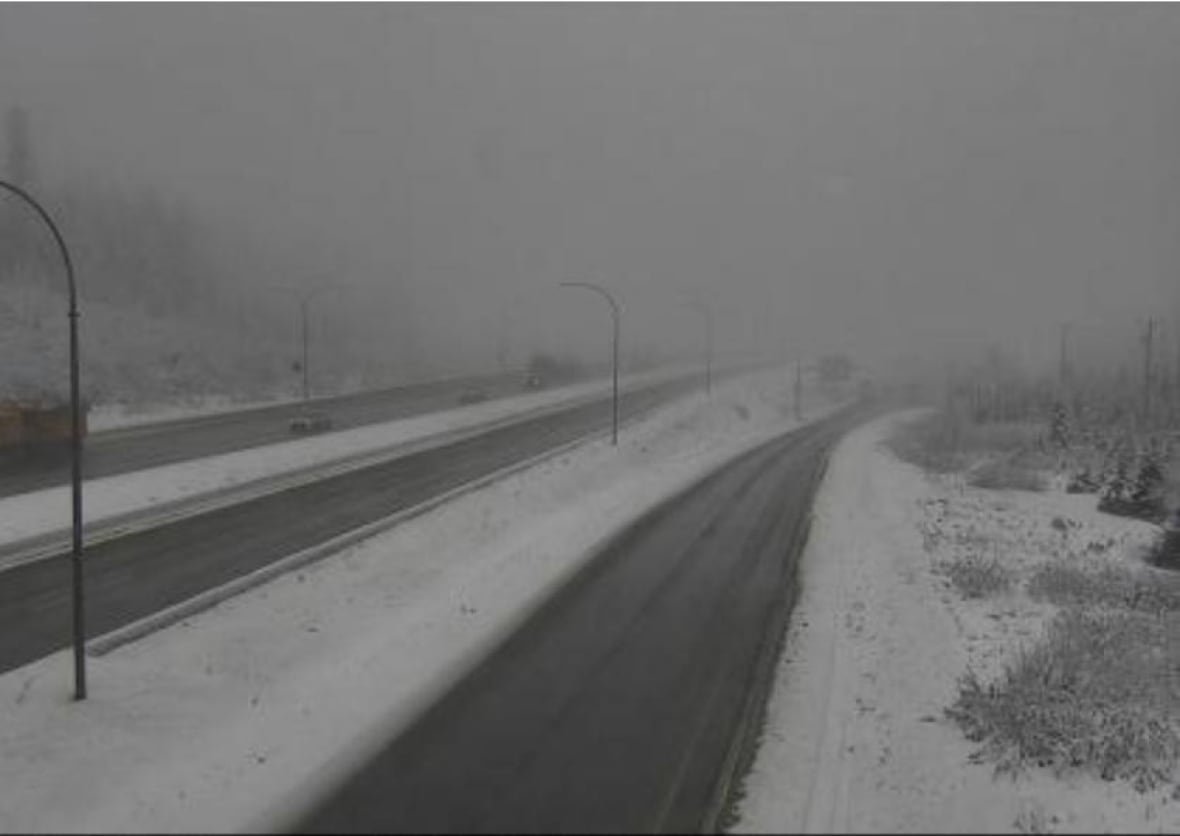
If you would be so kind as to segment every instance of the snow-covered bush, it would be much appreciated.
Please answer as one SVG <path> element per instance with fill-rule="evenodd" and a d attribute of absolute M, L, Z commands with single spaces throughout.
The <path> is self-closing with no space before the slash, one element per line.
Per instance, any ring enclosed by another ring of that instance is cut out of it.
<path fill-rule="evenodd" d="M 1037 470 L 1023 466 L 1006 459 L 997 459 L 985 463 L 973 470 L 968 479 L 968 483 L 976 487 L 997 490 L 1013 490 L 1042 491 L 1045 487 L 1045 480 Z"/>
<path fill-rule="evenodd" d="M 1098 509 L 1107 513 L 1158 522 L 1166 516 L 1164 465 L 1159 447 L 1152 445 L 1135 457 L 1129 441 L 1124 440 L 1114 451 L 1114 464 L 1109 476 L 1101 488 Z"/>
<path fill-rule="evenodd" d="M 1049 767 L 1059 774 L 1074 771 L 1088 772 L 1107 780 L 1126 780 L 1141 792 L 1176 779 L 1180 759 L 1180 718 L 1171 684 L 1169 641 L 1174 622 L 1135 611 L 1095 612 L 1072 606 L 1053 619 L 1040 643 L 1022 652 L 997 681 L 986 684 L 970 671 L 960 682 L 958 698 L 945 713 L 961 727 L 968 739 L 983 745 L 972 760 L 994 762 L 1000 771 L 1018 771 L 1027 767 Z"/>

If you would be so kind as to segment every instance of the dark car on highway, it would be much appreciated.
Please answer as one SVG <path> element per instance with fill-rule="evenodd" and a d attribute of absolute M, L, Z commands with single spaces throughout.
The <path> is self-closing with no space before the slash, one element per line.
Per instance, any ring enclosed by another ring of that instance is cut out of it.
<path fill-rule="evenodd" d="M 487 400 L 488 396 L 486 392 L 481 389 L 475 388 L 470 388 L 463 391 L 459 397 L 459 403 L 463 405 L 475 404 Z"/>
<path fill-rule="evenodd" d="M 331 430 L 332 424 L 330 417 L 322 413 L 303 413 L 291 419 L 288 429 L 294 434 L 311 434 Z"/>

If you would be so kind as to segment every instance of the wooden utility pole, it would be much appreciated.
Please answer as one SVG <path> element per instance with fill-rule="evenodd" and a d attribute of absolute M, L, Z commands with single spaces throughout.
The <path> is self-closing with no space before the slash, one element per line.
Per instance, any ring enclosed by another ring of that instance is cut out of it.
<path fill-rule="evenodd" d="M 1155 323 L 1153 318 L 1149 317 L 1147 321 L 1144 337 L 1144 373 L 1143 396 L 1143 414 L 1145 423 L 1149 420 L 1151 403 L 1152 359 L 1153 343 Z"/>
<path fill-rule="evenodd" d="M 1176 354 L 1175 362 L 1176 364 L 1173 384 L 1178 392 L 1180 392 L 1180 324 L 1173 325 L 1172 333 L 1175 334 Z"/>
<path fill-rule="evenodd" d="M 1059 371 L 1059 381 L 1064 393 L 1070 374 L 1068 358 L 1068 334 L 1071 324 L 1067 322 L 1060 325 L 1060 348 Z"/>
<path fill-rule="evenodd" d="M 1176 414 L 1178 403 L 1180 403 L 1180 324 L 1175 324 L 1173 330 L 1176 353 L 1174 360 L 1174 366 L 1171 385 L 1171 396 L 1169 400 L 1169 414 L 1168 419 L 1170 423 L 1174 423 L 1176 419 Z"/>

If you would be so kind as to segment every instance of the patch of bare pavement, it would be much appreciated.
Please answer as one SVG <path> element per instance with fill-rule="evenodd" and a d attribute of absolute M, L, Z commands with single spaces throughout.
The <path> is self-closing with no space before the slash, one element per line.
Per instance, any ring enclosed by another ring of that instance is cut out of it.
<path fill-rule="evenodd" d="M 801 596 L 792 616 L 759 748 L 737 812 L 736 832 L 1175 832 L 1180 828 L 1175 739 L 1180 645 L 1175 638 L 1176 577 L 1144 563 L 1143 555 L 1160 530 L 1152 524 L 1097 512 L 1095 496 L 972 487 L 960 474 L 931 475 L 898 459 L 884 442 L 912 416 L 899 413 L 852 432 L 833 455 L 815 510 L 815 525 L 801 561 Z"/>
<path fill-rule="evenodd" d="M 853 409 L 765 444 L 699 482 L 624 531 L 485 661 L 408 729 L 315 804 L 294 829 L 313 832 L 471 831 L 564 832 L 688 831 L 716 825 L 735 760 L 733 756 L 759 666 L 776 643 L 776 616 L 789 606 L 796 555 L 828 448 L 861 413 Z"/>

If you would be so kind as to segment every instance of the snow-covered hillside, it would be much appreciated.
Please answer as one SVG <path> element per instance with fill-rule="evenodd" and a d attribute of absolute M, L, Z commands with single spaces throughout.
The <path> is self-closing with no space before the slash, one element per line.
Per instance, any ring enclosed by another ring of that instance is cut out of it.
<path fill-rule="evenodd" d="M 283 342 L 273 335 L 240 333 L 231 328 L 151 316 L 143 311 L 89 301 L 84 304 L 79 326 L 84 396 L 96 403 L 132 403 L 176 401 L 217 394 L 249 399 L 265 398 L 291 389 L 296 379 L 289 367 L 292 350 L 289 337 Z M 48 282 L 0 283 L 0 397 L 63 399 L 68 395 L 68 304 L 65 295 L 46 286 Z"/>

